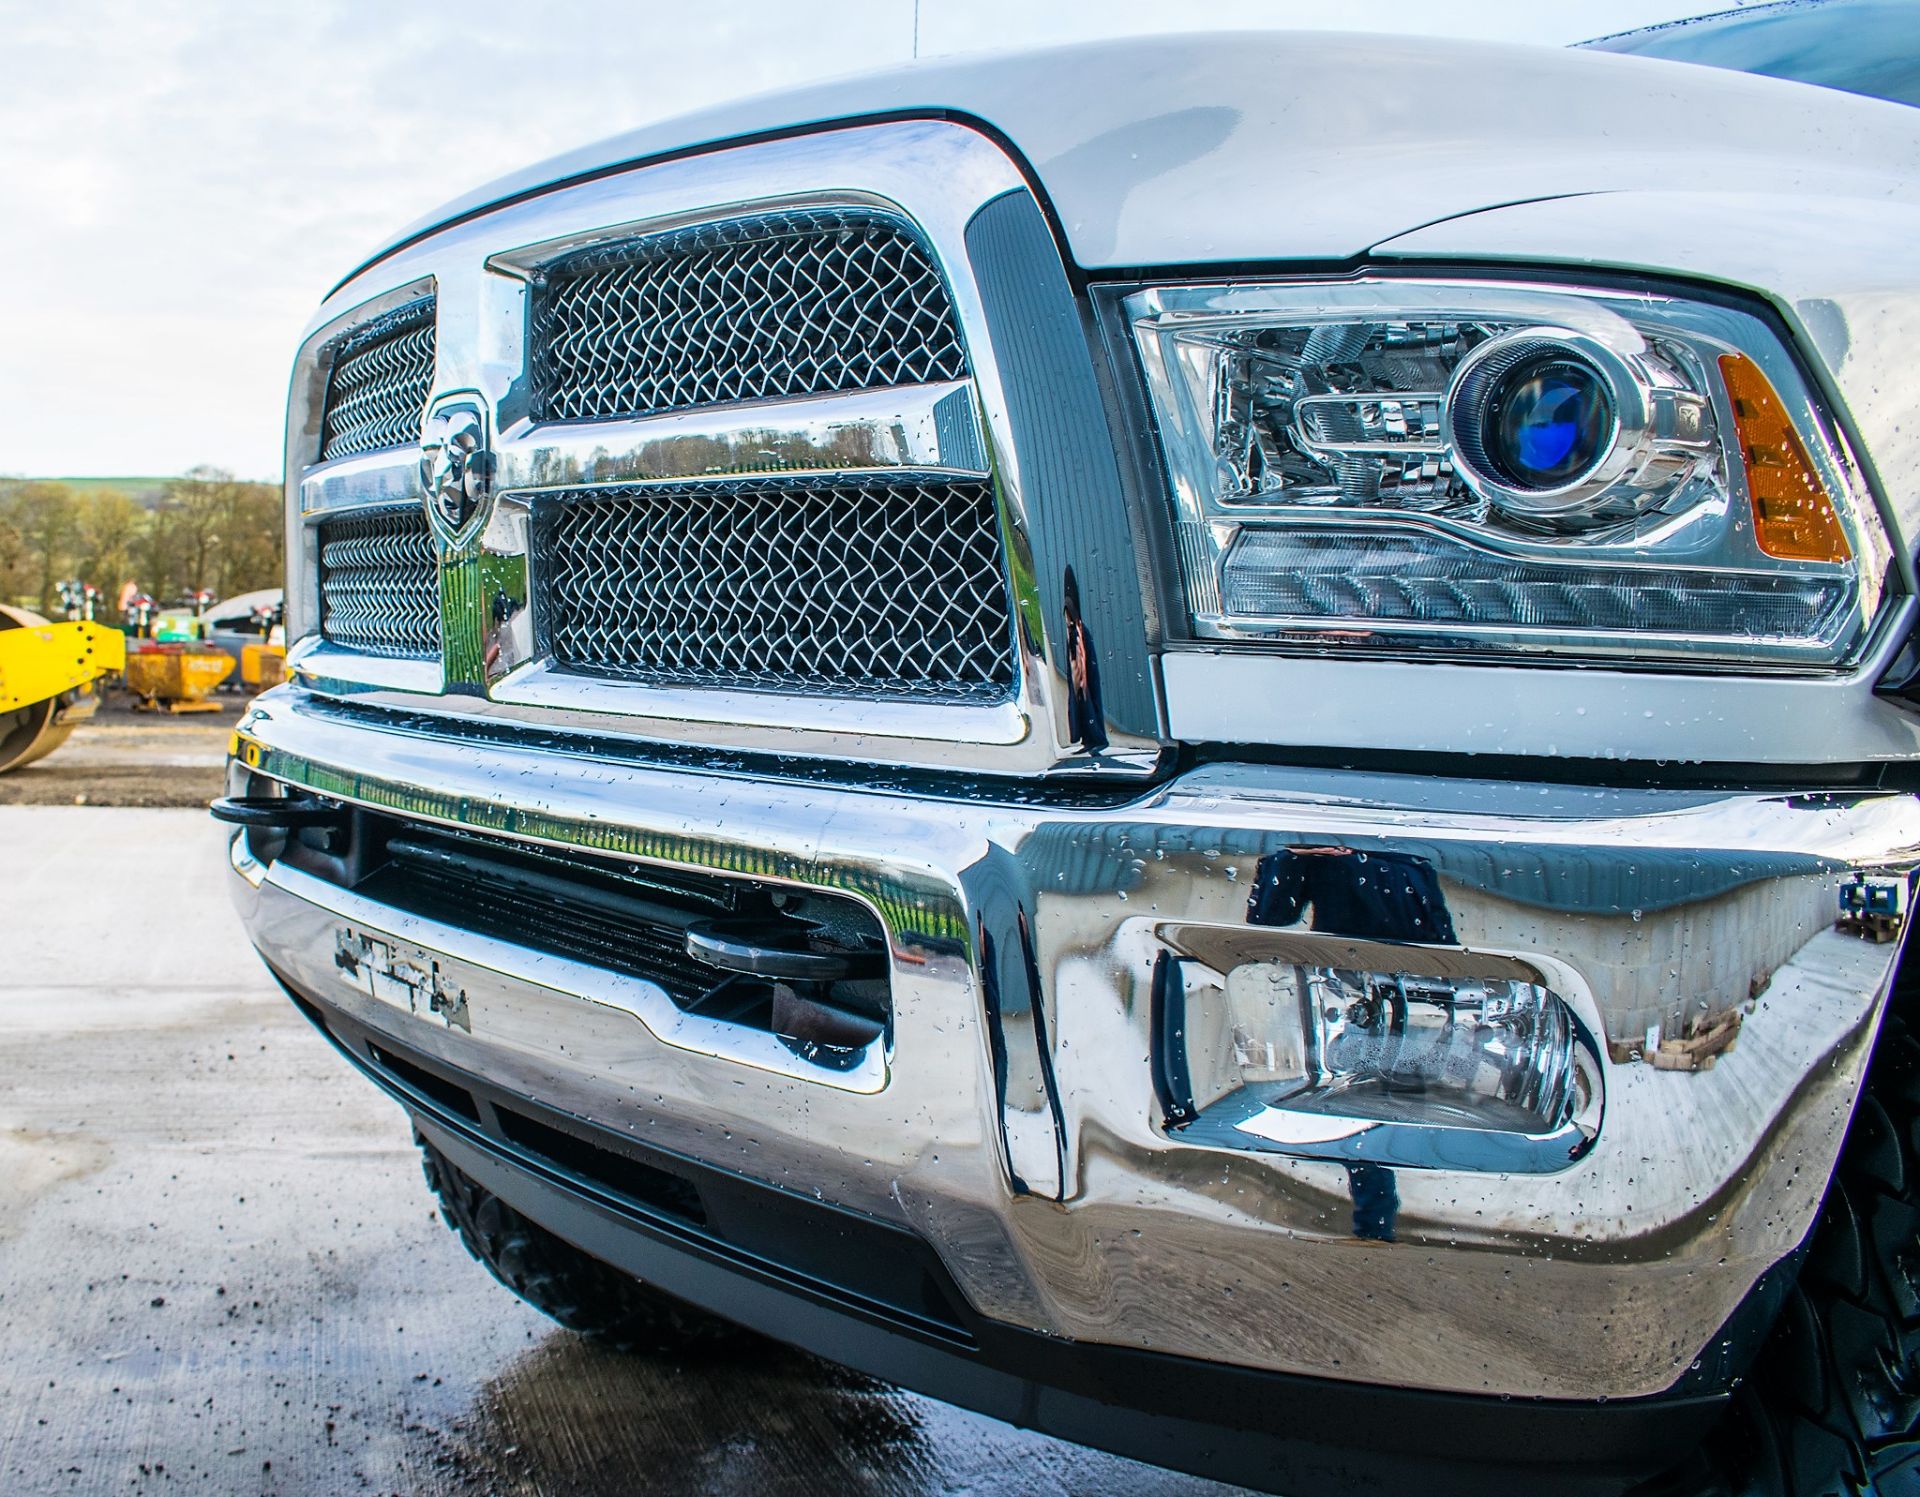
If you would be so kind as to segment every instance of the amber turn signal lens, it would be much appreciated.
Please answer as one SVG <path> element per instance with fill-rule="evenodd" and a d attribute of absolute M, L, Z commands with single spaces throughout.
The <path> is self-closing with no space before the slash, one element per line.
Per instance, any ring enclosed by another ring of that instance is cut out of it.
<path fill-rule="evenodd" d="M 1765 554 L 1780 559 L 1845 562 L 1852 552 L 1837 514 L 1777 393 L 1758 366 L 1740 354 L 1725 354 L 1718 359 L 1731 401 L 1747 478 L 1757 542 Z"/>

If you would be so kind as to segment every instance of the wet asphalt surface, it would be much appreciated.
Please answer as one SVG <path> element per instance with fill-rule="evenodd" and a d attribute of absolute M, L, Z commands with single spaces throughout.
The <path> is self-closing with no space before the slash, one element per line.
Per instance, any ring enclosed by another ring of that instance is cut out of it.
<path fill-rule="evenodd" d="M 1194 1497 L 1231 1490 L 1072 1447 L 854 1376 L 767 1342 L 697 1361 L 665 1362 L 613 1354 L 553 1325 L 500 1289 L 441 1224 L 424 1187 L 404 1116 L 342 1063 L 266 981 L 226 903 L 218 832 L 194 810 L 109 809 L 0 805 L 0 1493 L 500 1493 L 504 1494 L 1109 1493 Z"/>

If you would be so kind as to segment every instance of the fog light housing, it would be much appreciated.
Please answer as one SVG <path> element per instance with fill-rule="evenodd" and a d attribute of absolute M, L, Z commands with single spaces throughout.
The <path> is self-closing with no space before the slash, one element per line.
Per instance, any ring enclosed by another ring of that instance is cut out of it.
<path fill-rule="evenodd" d="M 1190 990 L 1180 974 L 1162 969 L 1157 997 L 1167 1021 L 1161 1040 L 1176 1052 L 1165 1071 L 1186 1086 L 1169 1114 L 1184 1136 L 1238 1148 L 1418 1167 L 1545 1172 L 1571 1165 L 1597 1137 L 1602 1103 L 1598 1049 L 1569 1004 L 1545 986 L 1509 977 L 1431 975 L 1259 961 L 1233 966 L 1223 981 Z"/>

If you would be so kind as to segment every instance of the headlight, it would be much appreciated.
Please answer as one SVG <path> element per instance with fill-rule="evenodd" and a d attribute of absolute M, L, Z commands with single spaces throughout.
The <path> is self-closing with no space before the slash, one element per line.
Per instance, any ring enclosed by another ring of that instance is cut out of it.
<path fill-rule="evenodd" d="M 1759 319 L 1723 305 L 1665 297 L 1508 284 L 1365 279 L 1345 282 L 1157 288 L 1125 298 L 1172 480 L 1190 622 L 1199 637 L 1313 647 L 1484 654 L 1499 651 L 1675 666 L 1836 668 L 1856 654 L 1880 599 L 1889 547 L 1863 484 L 1783 345 Z"/>

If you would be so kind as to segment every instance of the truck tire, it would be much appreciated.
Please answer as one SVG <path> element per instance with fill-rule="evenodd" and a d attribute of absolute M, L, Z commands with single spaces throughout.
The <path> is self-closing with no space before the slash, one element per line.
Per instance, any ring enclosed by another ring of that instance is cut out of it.
<path fill-rule="evenodd" d="M 1912 1023 L 1916 1008 L 1903 973 L 1800 1274 L 1721 1431 L 1682 1473 L 1644 1489 L 1653 1492 L 1723 1497 L 1809 1497 L 1920 1494 L 1920 1161 L 1915 1135 L 1920 1129 L 1920 1040 Z"/>
<path fill-rule="evenodd" d="M 516 1295 L 563 1326 L 620 1350 L 650 1354 L 670 1354 L 698 1347 L 716 1347 L 749 1335 L 737 1326 L 667 1296 L 591 1256 L 521 1214 L 458 1169 L 416 1132 L 426 1182 L 437 1198 L 443 1220 L 457 1234 L 470 1254 Z"/>

